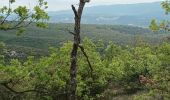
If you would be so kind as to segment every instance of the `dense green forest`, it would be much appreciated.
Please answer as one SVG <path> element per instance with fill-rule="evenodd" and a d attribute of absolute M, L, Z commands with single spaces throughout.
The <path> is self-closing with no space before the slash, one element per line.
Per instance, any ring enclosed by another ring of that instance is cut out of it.
<path fill-rule="evenodd" d="M 138 38 L 140 38 L 144 41 L 148 42 L 150 44 L 158 44 L 163 42 L 170 33 L 166 31 L 153 32 L 149 29 L 147 28 L 135 27 L 131 26 L 113 25 L 82 25 L 82 38 L 87 37 L 95 41 L 96 40 L 101 40 L 106 43 L 110 42 L 108 41 L 112 41 L 116 44 L 125 45 L 133 45 Z M 64 24 L 60 23 L 62 24 L 49 24 L 47 29 L 44 29 L 36 28 L 35 24 L 27 28 L 25 33 L 18 36 L 14 33 L 16 33 L 16 31 L 0 31 L 0 37 L 1 41 L 5 43 L 10 46 L 10 45 L 15 46 L 13 45 L 17 46 L 32 47 L 38 49 L 47 49 L 49 45 L 50 46 L 54 46 L 57 47 L 61 45 L 63 43 L 70 40 L 71 42 L 72 38 L 72 35 L 69 34 L 68 30 L 72 30 L 73 28 L 73 24 Z"/>
<path fill-rule="evenodd" d="M 157 98 L 165 98 L 165 100 L 168 100 L 169 96 L 169 86 L 170 88 L 169 79 L 170 79 L 169 74 L 170 45 L 167 42 L 157 46 L 150 46 L 144 43 L 138 43 L 135 47 L 129 46 L 120 46 L 115 44 L 111 42 L 105 47 L 102 42 L 93 43 L 90 39 L 86 38 L 83 41 L 85 50 L 89 56 L 90 61 L 92 62 L 93 70 L 92 75 L 89 67 L 83 54 L 79 50 L 78 63 L 78 80 L 77 95 L 79 99 L 88 100 L 94 99 L 103 100 L 112 100 L 112 98 L 122 95 L 127 95 L 124 99 L 126 98 L 130 100 L 154 100 Z M 1 89 L 1 94 L 0 99 L 7 98 L 6 100 L 10 100 L 11 97 L 14 100 L 23 100 L 24 98 L 28 98 L 25 100 L 52 100 L 50 99 L 59 100 L 66 99 L 68 91 L 69 83 L 69 59 L 71 47 L 72 42 L 65 42 L 61 47 L 57 48 L 49 48 L 50 56 L 40 58 L 37 62 L 34 57 L 29 57 L 23 64 L 16 59 L 12 59 L 8 65 L 4 63 L 3 59 L 1 59 L 0 71 L 1 75 L 0 78 L 2 82 L 7 82 L 8 85 L 2 84 Z M 139 80 L 139 75 L 144 75 L 145 77 L 143 80 Z M 133 95 L 134 93 L 138 93 L 138 95 Z M 13 91 L 9 91 L 10 88 Z"/>
<path fill-rule="evenodd" d="M 151 20 L 151 24 L 146 28 L 132 26 L 116 25 L 103 25 L 81 24 L 81 20 L 85 4 L 90 2 L 90 0 L 78 0 L 80 4 L 71 6 L 74 14 L 74 24 L 68 23 L 63 24 L 61 23 L 48 23 L 49 17 L 45 10 L 48 8 L 48 3 L 43 0 L 38 0 L 33 10 L 29 9 L 25 6 L 10 7 L 17 2 L 14 0 L 8 0 L 8 6 L 0 7 L 0 100 L 170 100 L 170 32 L 169 21 L 156 22 L 156 19 Z M 167 15 L 170 11 L 170 1 L 166 1 L 161 4 Z M 15 19 L 10 19 L 9 17 L 18 17 Z"/>
<path fill-rule="evenodd" d="M 26 27 L 26 32 L 23 34 L 17 34 L 17 30 L 6 31 L 0 30 L 0 38 L 1 42 L 5 43 L 7 52 L 5 53 L 6 57 L 5 56 L 6 59 L 17 58 L 23 61 L 24 60 L 29 56 L 34 56 L 38 58 L 42 56 L 47 56 L 49 53 L 48 49 L 51 47 L 57 47 L 55 48 L 62 46 L 64 42 L 72 41 L 73 37 L 68 31 L 73 29 L 73 24 L 64 24 L 60 23 L 62 24 L 50 24 L 49 23 L 48 28 L 45 29 L 37 28 L 35 24 L 33 24 L 27 28 Z M 139 42 L 144 42 L 149 44 L 150 45 L 158 45 L 168 41 L 168 36 L 169 38 L 170 33 L 167 31 L 152 32 L 150 29 L 146 28 L 128 26 L 116 25 L 82 25 L 82 38 L 88 37 L 90 39 L 95 43 L 99 42 L 99 41 L 104 43 L 105 47 L 109 42 L 113 42 L 115 44 L 123 46 L 127 46 L 127 45 L 131 46 L 135 46 Z M 11 52 L 16 52 L 16 55 L 10 57 Z M 8 59 L 7 62 L 9 61 Z"/>
<path fill-rule="evenodd" d="M 48 28 L 45 29 L 37 28 L 34 24 L 26 28 L 26 32 L 24 34 L 20 34 L 16 35 L 17 31 L 14 30 L 10 31 L 0 31 L 0 36 L 1 42 L 4 42 L 9 48 L 13 48 L 15 51 L 15 48 L 25 48 L 37 50 L 47 50 L 50 46 L 54 47 L 58 47 L 62 45 L 64 43 L 68 41 L 72 41 L 73 37 L 68 31 L 73 29 L 73 24 L 65 24 L 59 23 L 61 24 L 50 24 L 49 23 Z M 147 43 L 156 45 L 165 42 L 170 34 L 170 33 L 166 31 L 152 32 L 150 29 L 146 28 L 129 26 L 117 25 L 82 25 L 82 38 L 87 37 L 93 40 L 93 42 L 97 42 L 99 40 L 103 41 L 106 44 L 112 41 L 116 44 L 121 45 L 135 45 L 138 40 L 139 40 L 143 41 Z"/>
<path fill-rule="evenodd" d="M 101 100 L 111 100 L 115 97 L 115 100 L 123 99 L 134 100 L 154 100 L 157 98 L 169 98 L 169 75 L 170 47 L 168 40 L 169 32 L 165 31 L 153 32 L 146 28 L 116 25 L 111 26 L 109 25 L 83 25 L 82 27 L 83 44 L 93 68 L 93 72 L 91 72 L 85 57 L 83 55 L 79 49 L 78 64 L 78 84 L 77 95 L 79 99 L 86 100 L 94 99 Z M 69 60 L 72 41 L 72 35 L 67 31 L 73 28 L 73 24 L 49 24 L 49 28 L 45 29 L 41 29 L 37 28 L 33 25 L 27 28 L 25 33 L 18 36 L 16 35 L 16 31 L 1 31 L 0 37 L 2 42 L 1 45 L 1 61 L 0 68 L 1 78 L 1 83 L 7 82 L 7 85 L 3 84 L 0 86 L 1 90 L 0 100 L 10 100 L 11 98 L 14 100 L 22 100 L 28 98 L 25 100 L 49 100 L 54 99 L 60 100 L 67 99 L 69 88 L 69 67 L 70 65 Z M 143 75 L 144 79 L 146 78 L 142 84 L 140 81 L 138 76 Z"/>

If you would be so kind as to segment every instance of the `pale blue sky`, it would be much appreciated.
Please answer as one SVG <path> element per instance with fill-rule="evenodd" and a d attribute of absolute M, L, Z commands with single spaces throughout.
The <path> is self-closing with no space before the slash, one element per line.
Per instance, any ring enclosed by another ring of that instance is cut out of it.
<path fill-rule="evenodd" d="M 89 6 L 104 5 L 119 4 L 125 4 L 140 3 L 149 2 L 164 1 L 162 0 L 90 0 L 92 1 L 85 6 Z M 61 10 L 70 9 L 70 5 L 73 4 L 75 4 L 79 1 L 77 0 L 45 0 L 47 1 L 49 6 L 48 10 L 50 11 L 54 11 Z M 12 6 L 23 5 L 31 5 L 31 6 L 35 5 L 35 1 L 37 0 L 15 0 L 18 2 L 14 5 Z M 7 1 L 9 0 L 0 0 L 0 6 L 7 4 Z"/>

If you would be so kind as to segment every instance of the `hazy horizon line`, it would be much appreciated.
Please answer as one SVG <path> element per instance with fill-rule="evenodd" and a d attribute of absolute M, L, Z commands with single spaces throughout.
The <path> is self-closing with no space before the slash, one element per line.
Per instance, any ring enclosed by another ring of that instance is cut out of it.
<path fill-rule="evenodd" d="M 147 2 L 133 3 L 120 3 L 114 4 L 110 4 L 96 5 L 91 5 L 84 7 L 87 8 L 93 7 L 104 6 L 108 6 L 121 5 L 128 5 L 141 4 L 147 4 L 156 3 L 160 3 L 160 5 L 162 1 L 153 1 L 151 2 Z M 71 4 L 70 6 L 70 10 L 69 8 L 67 9 L 59 10 L 53 11 L 55 10 L 46 10 L 49 12 L 54 12 L 58 11 L 56 12 L 65 11 L 71 10 Z"/>

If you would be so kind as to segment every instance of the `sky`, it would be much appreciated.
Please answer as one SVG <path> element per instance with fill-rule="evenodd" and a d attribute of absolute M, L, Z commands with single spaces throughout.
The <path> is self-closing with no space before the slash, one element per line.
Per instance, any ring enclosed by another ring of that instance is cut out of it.
<path fill-rule="evenodd" d="M 151 2 L 164 1 L 162 0 L 90 0 L 92 1 L 85 6 L 90 6 L 105 5 L 120 4 L 127 4 L 140 3 Z M 77 4 L 79 0 L 45 0 L 47 1 L 49 6 L 48 11 L 56 11 L 69 9 L 71 8 L 70 6 L 71 4 L 75 4 L 75 5 Z M 30 7 L 36 4 L 36 0 L 16 0 L 16 2 L 18 2 L 13 5 L 14 7 L 20 5 L 29 5 L 29 7 Z M 0 0 L 0 8 L 3 5 L 7 4 L 8 0 Z"/>

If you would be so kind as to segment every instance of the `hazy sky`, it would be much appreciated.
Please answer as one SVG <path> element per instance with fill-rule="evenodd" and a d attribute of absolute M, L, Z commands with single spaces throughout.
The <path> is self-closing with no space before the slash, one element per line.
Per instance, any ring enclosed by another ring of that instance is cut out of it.
<path fill-rule="evenodd" d="M 149 2 L 164 1 L 162 0 L 90 0 L 92 1 L 85 6 L 89 6 L 102 5 L 120 4 L 124 4 L 139 3 Z M 78 0 L 45 0 L 47 1 L 49 6 L 48 10 L 51 11 L 61 10 L 70 9 L 70 5 L 73 4 L 77 4 Z M 26 4 L 27 5 L 32 5 L 30 6 L 34 5 L 36 0 L 15 0 L 18 2 L 14 5 L 12 6 L 22 5 Z M 9 0 L 0 0 L 0 6 L 4 5 L 2 4 L 7 4 L 7 1 Z"/>

